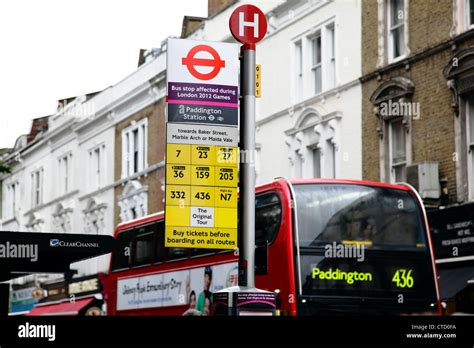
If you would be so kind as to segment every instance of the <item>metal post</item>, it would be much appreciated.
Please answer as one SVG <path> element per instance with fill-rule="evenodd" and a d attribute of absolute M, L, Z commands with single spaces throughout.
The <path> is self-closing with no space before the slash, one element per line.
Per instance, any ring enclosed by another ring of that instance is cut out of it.
<path fill-rule="evenodd" d="M 255 162 L 255 74 L 256 54 L 255 47 L 247 47 L 244 45 L 242 49 L 242 98 L 240 140 L 241 144 L 240 183 L 241 219 L 242 233 L 242 258 L 246 276 L 246 286 L 250 288 L 255 288 Z"/>

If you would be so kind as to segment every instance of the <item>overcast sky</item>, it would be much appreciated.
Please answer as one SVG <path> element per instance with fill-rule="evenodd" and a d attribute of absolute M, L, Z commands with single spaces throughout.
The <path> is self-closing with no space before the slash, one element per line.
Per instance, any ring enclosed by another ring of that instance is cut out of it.
<path fill-rule="evenodd" d="M 0 2 L 0 148 L 13 147 L 15 140 L 19 135 L 28 133 L 33 118 L 49 115 L 55 111 L 57 100 L 100 90 L 116 83 L 136 69 L 140 48 L 159 47 L 161 42 L 169 36 L 180 36 L 183 15 L 207 17 L 207 0 L 11 0 Z"/>

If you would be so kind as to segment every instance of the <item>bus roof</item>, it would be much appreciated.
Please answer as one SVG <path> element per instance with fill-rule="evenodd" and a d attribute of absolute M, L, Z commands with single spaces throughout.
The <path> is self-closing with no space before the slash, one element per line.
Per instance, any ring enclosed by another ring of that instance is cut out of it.
<path fill-rule="evenodd" d="M 362 185 L 380 187 L 410 191 L 411 189 L 407 186 L 400 184 L 392 184 L 362 180 L 337 179 L 321 178 L 311 178 L 307 179 L 289 179 L 289 182 L 294 185 L 309 184 L 343 184 Z M 151 214 L 144 217 L 121 223 L 116 227 L 116 234 L 122 230 L 139 225 L 144 225 L 164 218 L 164 211 Z M 285 183 L 287 179 L 283 178 L 275 178 L 273 181 L 257 185 L 256 190 L 258 191 L 266 188 L 278 182 Z"/>
<path fill-rule="evenodd" d="M 312 178 L 310 179 L 290 179 L 291 184 L 297 185 L 298 184 L 325 184 L 329 183 L 338 184 L 354 184 L 370 186 L 381 187 L 410 191 L 411 190 L 408 186 L 401 184 L 393 184 L 387 183 L 377 182 L 362 180 L 336 179 L 326 179 Z"/>

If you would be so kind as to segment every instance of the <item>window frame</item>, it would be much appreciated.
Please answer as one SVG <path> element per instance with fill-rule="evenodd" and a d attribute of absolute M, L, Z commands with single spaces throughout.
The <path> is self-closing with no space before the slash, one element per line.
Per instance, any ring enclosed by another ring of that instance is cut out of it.
<path fill-rule="evenodd" d="M 58 164 L 59 172 L 61 176 L 60 195 L 64 195 L 71 192 L 72 168 L 72 153 L 71 152 L 62 155 L 58 159 Z"/>
<path fill-rule="evenodd" d="M 396 179 L 395 168 L 400 167 L 405 167 L 405 177 L 402 181 L 406 181 L 407 156 L 407 143 L 405 131 L 405 127 L 402 118 L 397 118 L 397 119 L 389 121 L 387 125 L 388 129 L 388 137 L 389 157 L 388 155 L 389 163 L 389 172 L 390 182 L 395 183 L 399 181 Z M 404 161 L 394 163 L 393 151 L 394 149 L 394 142 L 393 131 L 394 129 L 393 124 L 400 123 L 403 136 L 404 157 Z"/>
<path fill-rule="evenodd" d="M 393 2 L 398 0 L 387 0 L 387 15 L 386 28 L 388 49 L 387 54 L 388 52 L 388 62 L 393 63 L 403 59 L 406 57 L 406 39 L 405 35 L 406 27 L 406 17 L 405 19 L 406 7 L 405 0 L 401 0 L 403 7 L 404 16 L 402 22 L 392 27 L 392 18 L 391 13 L 393 9 Z M 394 58 L 394 42 L 393 31 L 400 29 L 398 28 L 403 28 L 403 40 L 404 46 L 400 48 L 403 52 L 398 56 Z"/>
<path fill-rule="evenodd" d="M 148 116 L 138 121 L 132 121 L 132 125 L 122 130 L 122 179 L 144 171 L 148 166 L 148 148 L 147 144 L 148 138 L 147 131 L 148 133 Z"/>
<path fill-rule="evenodd" d="M 44 172 L 42 167 L 40 168 L 32 171 L 31 173 L 32 195 L 32 199 L 31 204 L 32 208 L 35 208 L 39 206 L 43 203 L 43 191 L 44 187 L 43 182 Z"/>
<path fill-rule="evenodd" d="M 256 199 L 265 196 L 269 195 L 267 196 L 273 195 L 277 198 L 278 202 L 279 203 L 276 203 L 268 204 L 262 207 L 267 207 L 275 205 L 278 205 L 280 208 L 280 215 L 278 227 L 277 231 L 274 234 L 272 240 L 267 240 L 267 245 L 269 246 L 273 244 L 277 239 L 281 229 L 282 225 L 282 219 L 284 212 L 283 206 L 282 204 L 282 200 L 280 196 L 276 190 L 271 190 L 267 191 L 256 194 Z M 255 219 L 257 222 L 257 204 L 255 204 L 256 211 L 255 214 Z M 257 237 L 255 234 L 255 242 L 257 245 Z"/>
<path fill-rule="evenodd" d="M 301 101 L 304 97 L 304 93 L 303 63 L 304 59 L 303 58 L 303 41 L 300 37 L 300 39 L 295 41 L 294 44 L 295 59 L 296 83 L 295 89 L 296 93 L 296 99 Z"/>
<path fill-rule="evenodd" d="M 132 269 L 153 265 L 155 258 L 155 247 L 157 235 L 155 225 L 151 231 L 146 231 L 142 233 L 138 233 L 140 229 L 146 229 L 150 224 L 149 225 L 139 226 L 132 230 L 137 231 L 137 234 L 132 237 L 131 243 L 131 251 L 130 253 L 131 257 L 130 264 Z M 152 235 L 151 256 L 151 261 L 148 263 L 144 263 L 136 265 L 136 256 L 137 244 L 137 240 L 141 237 L 147 236 L 148 235 Z"/>
<path fill-rule="evenodd" d="M 321 30 L 320 28 L 316 33 L 308 37 L 310 42 L 311 52 L 311 67 L 313 91 L 314 95 L 317 95 L 323 92 L 323 88 L 323 40 Z M 320 89 L 318 92 L 317 87 L 317 71 L 319 68 L 319 79 Z M 319 39 L 319 49 L 317 42 Z M 317 61 L 319 56 L 319 62 Z"/>
<path fill-rule="evenodd" d="M 96 166 L 95 171 L 95 186 L 96 188 L 100 188 L 101 186 L 101 164 L 102 166 L 101 157 L 102 159 L 101 152 L 101 148 L 99 147 L 93 150 L 94 161 Z"/>
<path fill-rule="evenodd" d="M 468 184 L 468 201 L 474 201 L 474 138 L 474 129 L 470 129 L 474 126 L 474 109 L 472 113 L 470 108 L 474 108 L 474 97 L 467 99 L 467 104 L 465 116 L 466 128 L 466 152 Z M 472 134 L 472 139 L 470 138 Z"/>
<path fill-rule="evenodd" d="M 302 33 L 292 39 L 294 54 L 294 71 L 295 81 L 293 82 L 296 86 L 294 95 L 297 102 L 322 94 L 336 87 L 337 74 L 336 17 L 332 17 L 323 21 Z M 319 62 L 314 58 L 319 55 L 315 54 L 317 45 L 316 43 L 318 38 L 320 42 Z M 316 90 L 316 77 L 319 70 L 320 72 L 320 90 Z M 297 50 L 301 50 L 301 55 L 297 54 Z M 299 58 L 300 64 L 295 63 Z"/>
<path fill-rule="evenodd" d="M 6 205 L 7 203 L 6 213 L 7 219 L 13 218 L 15 217 L 16 209 L 17 205 L 18 207 L 18 202 L 17 197 L 20 187 L 19 181 L 14 181 L 7 185 L 7 200 Z"/>
<path fill-rule="evenodd" d="M 471 0 L 465 0 L 465 26 L 467 29 L 468 30 L 474 28 L 474 20 L 471 24 L 471 18 L 470 14 L 471 10 Z M 473 3 L 472 5 L 474 5 L 474 0 Z"/>

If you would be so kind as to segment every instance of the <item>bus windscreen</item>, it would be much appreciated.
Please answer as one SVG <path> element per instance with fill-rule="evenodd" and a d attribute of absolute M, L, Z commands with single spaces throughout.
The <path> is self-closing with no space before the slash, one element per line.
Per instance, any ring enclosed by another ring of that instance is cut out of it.
<path fill-rule="evenodd" d="M 421 212 L 412 193 L 408 191 L 380 187 L 349 184 L 302 184 L 294 186 L 296 198 L 296 215 L 298 226 L 299 261 L 302 296 L 330 297 L 339 296 L 368 301 L 372 298 L 384 298 L 396 306 L 398 301 L 427 309 L 431 303 L 436 302 L 436 291 L 431 260 Z"/>
<path fill-rule="evenodd" d="M 315 246 L 334 241 L 344 243 L 360 243 L 372 248 L 426 249 L 426 238 L 422 227 L 420 211 L 412 195 L 407 191 L 357 185 L 327 184 L 315 184 L 313 185 L 296 185 L 295 190 L 297 198 L 297 214 L 299 230 L 299 242 L 302 247 Z"/>

